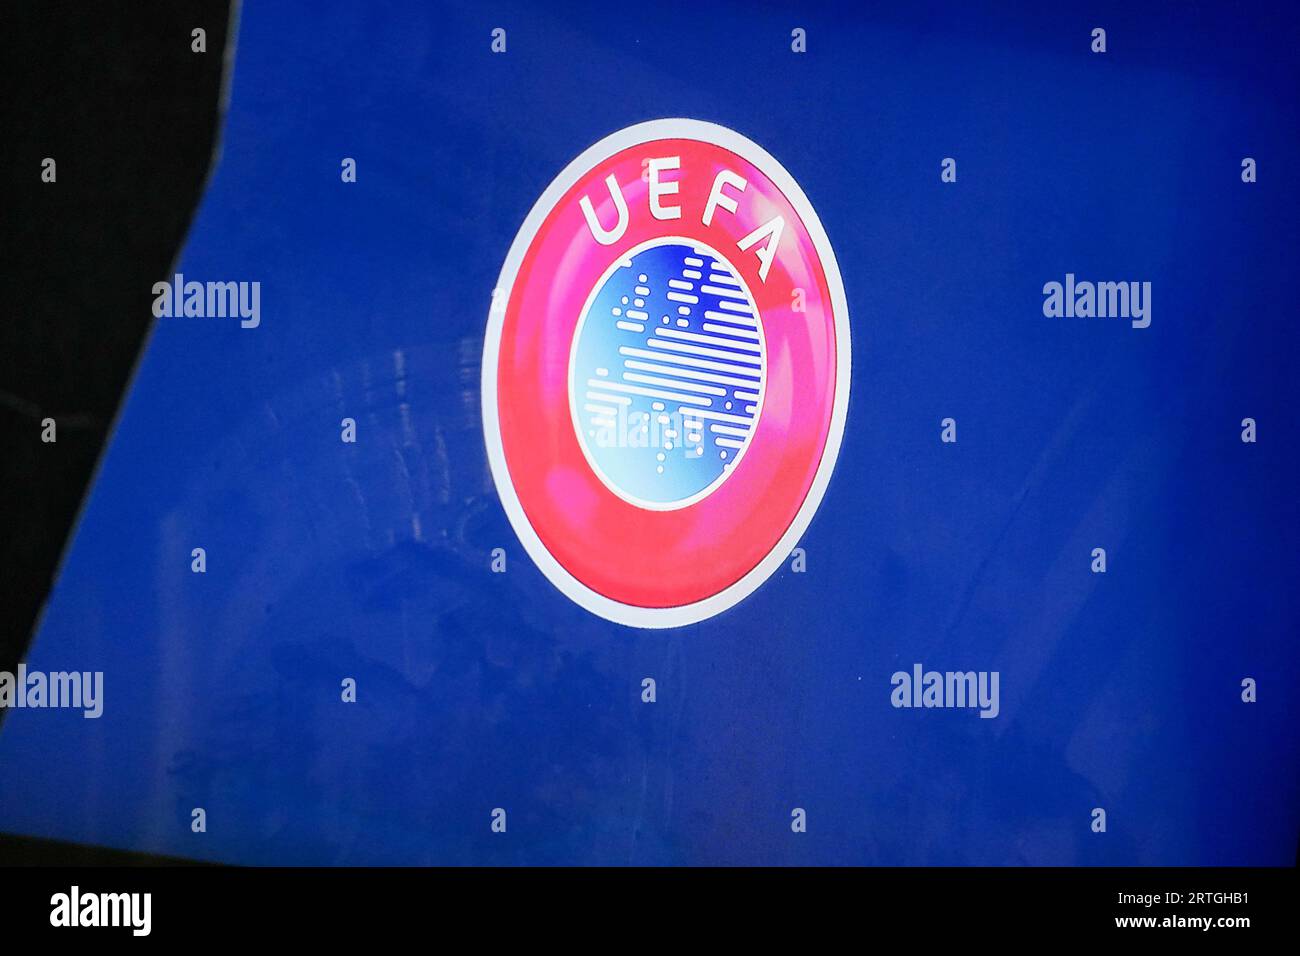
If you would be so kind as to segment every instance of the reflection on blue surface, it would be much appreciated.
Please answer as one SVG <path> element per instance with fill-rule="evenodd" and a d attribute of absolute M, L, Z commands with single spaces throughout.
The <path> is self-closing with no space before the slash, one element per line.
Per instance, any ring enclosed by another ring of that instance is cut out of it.
<path fill-rule="evenodd" d="M 221 160 L 178 269 L 189 278 L 262 282 L 261 326 L 168 318 L 153 335 L 30 655 L 33 668 L 104 670 L 104 713 L 15 711 L 0 728 L 0 829 L 143 850 L 258 863 L 1291 863 L 1300 819 L 1294 372 L 1298 333 L 1287 302 L 1298 244 L 1295 14 L 1184 7 L 1103 10 L 1110 53 L 1088 53 L 1092 22 L 1028 4 L 1015 16 L 951 8 L 875 14 L 734 5 L 727 13 L 621 6 L 617 31 L 594 4 L 555 14 L 526 4 L 481 15 L 470 6 L 245 4 Z M 808 572 L 781 572 L 730 612 L 679 631 L 632 631 L 593 617 L 556 592 L 521 551 L 492 488 L 479 419 L 478 373 L 491 291 L 515 232 L 548 182 L 589 143 L 636 121 L 684 114 L 723 124 L 763 145 L 800 181 L 835 247 L 855 327 L 852 396 L 843 451 L 820 511 L 802 540 Z M 1041 285 L 1066 275 L 1152 282 L 1152 324 L 1043 317 Z M 890 675 L 920 662 L 926 669 L 1000 672 L 1000 715 L 890 707 Z M 808 30 L 808 54 L 789 52 L 792 24 Z M 1259 183 L 1240 182 L 1242 156 L 1259 159 Z M 509 53 L 490 53 L 490 30 L 508 28 Z M 942 418 L 957 419 L 959 443 L 939 442 Z M 1240 420 L 1258 420 L 1259 442 L 1241 443 Z M 190 573 L 192 548 L 207 549 L 207 574 Z M 1241 702 L 1242 678 L 1259 680 L 1258 703 Z M 340 182 L 341 158 L 357 159 L 357 183 Z M 942 158 L 957 158 L 958 182 L 940 182 Z M 1090 832 L 1092 808 L 1107 809 L 1107 833 Z M 1107 548 L 1108 572 L 1090 572 L 1093 548 Z M 509 811 L 508 833 L 490 832 L 495 807 Z M 342 418 L 357 420 L 357 443 L 340 442 Z M 207 810 L 207 833 L 190 832 L 192 808 Z M 508 552 L 507 574 L 489 572 L 496 547 Z M 794 807 L 807 810 L 807 833 L 790 832 Z M 657 680 L 657 702 L 640 702 L 644 677 Z M 339 700 L 346 677 L 357 680 L 357 703 Z"/>

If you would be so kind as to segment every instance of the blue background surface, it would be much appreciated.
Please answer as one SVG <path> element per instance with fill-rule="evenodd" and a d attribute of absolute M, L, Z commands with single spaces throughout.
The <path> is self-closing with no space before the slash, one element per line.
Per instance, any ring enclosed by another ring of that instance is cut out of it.
<path fill-rule="evenodd" d="M 1026 6 L 905 5 L 892 12 L 602 5 L 449 7 L 344 3 L 244 5 L 221 158 L 178 268 L 192 279 L 262 281 L 262 323 L 163 318 L 154 331 L 28 660 L 31 668 L 105 671 L 105 716 L 94 722 L 73 711 L 13 711 L 0 731 L 0 829 L 136 849 L 252 863 L 450 863 L 1291 864 L 1300 827 L 1296 459 L 1297 43 L 1296 14 L 1173 3 L 1061 13 Z M 844 449 L 820 511 L 804 538 L 808 573 L 779 572 L 741 605 L 708 622 L 669 632 L 632 631 L 597 619 L 562 597 L 528 561 L 505 519 L 485 463 L 477 383 L 490 294 L 513 234 L 547 183 L 588 144 L 631 123 L 678 114 L 724 124 L 763 145 L 801 182 L 835 247 L 849 298 L 855 363 Z M 937 669 L 1001 671 L 1001 715 L 891 709 L 889 675 L 916 662 Z M 1043 317 L 1041 286 L 1070 272 L 1082 279 L 1152 281 L 1153 324 Z M 1089 53 L 1091 27 L 1107 28 L 1109 53 Z M 359 703 L 338 702 L 342 677 L 358 679 Z M 1108 574 L 1089 573 L 1090 549 L 1108 549 Z M 1240 182 L 1241 157 L 1258 159 L 1260 182 Z M 509 552 L 508 574 L 488 573 L 493 547 Z M 491 808 L 508 809 L 509 833 L 490 833 Z M 959 443 L 939 443 L 943 417 L 958 419 Z M 358 443 L 339 442 L 341 417 L 357 418 Z M 489 32 L 508 29 L 508 54 L 491 55 Z M 1259 703 L 1240 702 L 1242 677 L 1259 680 Z M 339 182 L 343 156 L 358 159 L 358 183 Z M 1259 443 L 1239 441 L 1244 416 L 1259 420 Z M 958 183 L 940 183 L 939 162 L 958 158 Z M 808 53 L 790 53 L 792 27 L 808 29 Z M 207 574 L 190 573 L 190 548 L 207 549 Z M 791 807 L 808 810 L 808 833 L 790 832 Z M 1089 832 L 1095 806 L 1109 811 L 1107 834 Z M 658 703 L 640 703 L 644 676 L 658 680 Z M 209 832 L 190 832 L 190 808 L 202 806 Z"/>

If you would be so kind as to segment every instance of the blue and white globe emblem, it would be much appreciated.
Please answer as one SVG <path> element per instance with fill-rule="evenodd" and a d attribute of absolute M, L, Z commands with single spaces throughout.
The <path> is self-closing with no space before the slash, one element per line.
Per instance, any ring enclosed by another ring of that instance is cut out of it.
<path fill-rule="evenodd" d="M 590 465 L 606 486 L 624 500 L 646 509 L 669 510 L 691 505 L 715 491 L 739 465 L 756 427 L 764 395 L 766 356 L 761 317 L 743 280 L 718 252 L 691 240 L 670 237 L 637 246 L 605 272 L 588 299 L 574 336 L 569 375 L 570 402 L 578 440 Z"/>

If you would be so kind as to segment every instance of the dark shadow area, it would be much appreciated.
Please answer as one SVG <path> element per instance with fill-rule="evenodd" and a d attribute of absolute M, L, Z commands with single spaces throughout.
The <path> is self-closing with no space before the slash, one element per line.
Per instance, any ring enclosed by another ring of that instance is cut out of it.
<path fill-rule="evenodd" d="M 0 534 L 0 670 L 12 671 L 23 657 L 151 323 L 151 285 L 169 274 L 203 190 L 218 129 L 224 53 L 230 18 L 229 0 L 122 2 L 9 4 L 4 16 L 6 79 L 0 174 L 3 190 L 4 269 L 0 269 L 0 299 L 6 310 L 0 329 Z M 206 53 L 193 51 L 192 30 L 206 30 Z M 54 442 L 43 441 L 44 419 L 55 420 Z M 47 158 L 54 160 L 53 182 L 44 181 Z"/>
<path fill-rule="evenodd" d="M 167 866 L 203 866 L 214 865 L 198 861 L 82 845 L 60 841 L 18 836 L 9 834 L 0 834 L 0 866 L 84 867 L 105 866 L 112 867 Z"/>

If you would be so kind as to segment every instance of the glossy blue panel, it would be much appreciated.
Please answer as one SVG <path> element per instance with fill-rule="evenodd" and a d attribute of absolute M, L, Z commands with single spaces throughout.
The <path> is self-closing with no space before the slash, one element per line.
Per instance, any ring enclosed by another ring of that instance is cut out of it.
<path fill-rule="evenodd" d="M 158 321 L 28 661 L 33 668 L 104 671 L 105 715 L 16 710 L 0 731 L 0 829 L 208 859 L 262 863 L 469 863 L 1280 864 L 1294 861 L 1300 817 L 1296 403 L 1297 83 L 1295 14 L 1180 5 L 1055 14 L 1038 6 L 900 5 L 894 13 L 781 11 L 772 5 L 472 5 L 258 2 L 243 7 L 222 156 L 179 265 L 188 278 L 262 282 L 260 327 L 219 319 Z M 855 362 L 844 448 L 821 509 L 804 538 L 808 572 L 781 571 L 732 611 L 684 630 L 635 631 L 595 618 L 558 593 L 527 559 L 503 514 L 486 463 L 477 385 L 490 294 L 515 230 L 553 176 L 591 142 L 634 122 L 677 114 L 713 121 L 749 136 L 781 161 L 813 201 L 837 254 L 849 299 Z M 1000 671 L 1001 714 L 892 708 L 890 675 L 920 662 L 930 669 Z M 1065 277 L 1152 282 L 1152 324 L 1043 317 L 1042 285 Z M 1091 27 L 1107 27 L 1108 53 L 1089 53 Z M 1259 182 L 1241 183 L 1241 157 L 1258 159 Z M 958 444 L 939 442 L 939 421 L 957 419 Z M 940 183 L 940 160 L 958 159 L 958 183 Z M 492 55 L 489 32 L 506 27 L 509 52 Z M 1107 548 L 1107 574 L 1089 572 L 1092 548 Z M 358 182 L 340 182 L 341 158 L 357 158 Z M 357 444 L 339 441 L 342 417 L 357 419 Z M 494 807 L 508 809 L 508 833 L 489 832 Z M 808 30 L 808 53 L 789 51 L 794 26 Z M 340 703 L 342 678 L 358 681 L 359 702 Z M 1259 421 L 1258 443 L 1239 441 L 1245 416 Z M 207 574 L 190 573 L 193 547 L 207 549 Z M 207 833 L 190 832 L 191 808 L 207 809 Z M 1108 832 L 1091 833 L 1091 808 L 1107 809 Z M 791 833 L 793 807 L 807 809 L 808 833 Z M 1258 703 L 1240 701 L 1245 676 L 1259 681 Z M 489 573 L 495 547 L 507 550 L 508 573 Z M 645 676 L 657 679 L 657 703 L 640 702 Z"/>

